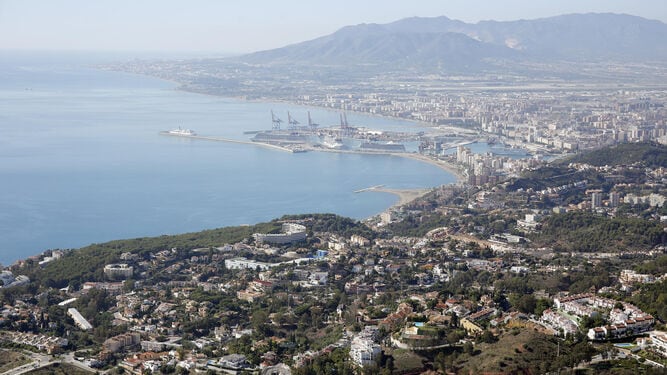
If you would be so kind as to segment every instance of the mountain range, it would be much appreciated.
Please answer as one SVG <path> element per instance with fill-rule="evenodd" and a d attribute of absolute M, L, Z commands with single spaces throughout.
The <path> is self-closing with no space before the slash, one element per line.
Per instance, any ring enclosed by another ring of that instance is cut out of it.
<path fill-rule="evenodd" d="M 444 16 L 431 18 L 412 17 L 386 24 L 363 24 L 344 27 L 330 35 L 276 49 L 252 53 L 239 57 L 242 62 L 258 64 L 364 65 L 426 66 L 443 68 L 463 68 L 480 67 L 499 62 L 525 61 L 540 62 L 562 61 L 583 62 L 647 62 L 654 61 L 661 62 L 667 60 L 667 24 L 631 15 L 603 13 L 565 15 L 531 20 L 505 21 L 484 21 L 472 24 L 450 19 Z"/>

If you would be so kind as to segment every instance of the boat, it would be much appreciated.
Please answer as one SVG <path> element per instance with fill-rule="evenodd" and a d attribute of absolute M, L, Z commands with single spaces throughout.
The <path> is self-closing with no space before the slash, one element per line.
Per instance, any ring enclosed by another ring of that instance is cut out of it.
<path fill-rule="evenodd" d="M 339 150 L 344 148 L 344 145 L 340 139 L 331 137 L 327 135 L 321 143 L 322 146 L 329 149 Z"/>
<path fill-rule="evenodd" d="M 195 136 L 197 135 L 193 130 L 189 129 L 183 129 L 180 127 L 177 129 L 175 129 L 167 131 L 167 134 L 171 135 L 182 136 Z"/>
<path fill-rule="evenodd" d="M 267 143 L 296 144 L 304 144 L 308 143 L 308 135 L 290 131 L 274 130 L 270 131 L 265 131 L 259 132 L 250 140 L 254 142 Z"/>

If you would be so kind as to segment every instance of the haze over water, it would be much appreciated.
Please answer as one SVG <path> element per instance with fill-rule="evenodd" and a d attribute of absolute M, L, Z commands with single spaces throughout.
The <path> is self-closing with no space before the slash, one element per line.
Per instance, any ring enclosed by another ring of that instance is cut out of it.
<path fill-rule="evenodd" d="M 359 219 L 379 213 L 398 200 L 393 195 L 378 193 L 354 194 L 354 190 L 381 184 L 391 188 L 423 188 L 454 182 L 453 176 L 431 165 L 399 157 L 322 153 L 292 154 L 251 146 L 160 136 L 158 132 L 182 126 L 206 135 L 246 139 L 242 131 L 270 129 L 270 109 L 285 118 L 287 109 L 304 124 L 307 109 L 318 123 L 327 126 L 338 123 L 338 112 L 272 103 L 254 103 L 176 91 L 174 84 L 146 77 L 88 69 L 68 61 L 45 63 L 22 56 L 18 59 L 6 59 L 0 66 L 0 178 L 2 189 L 0 196 L 0 262 L 6 264 L 51 248 L 73 248 L 116 239 L 181 233 L 270 220 L 284 214 L 330 212 Z M 422 130 L 413 123 L 347 113 L 351 124 L 392 130 L 409 129 Z"/>

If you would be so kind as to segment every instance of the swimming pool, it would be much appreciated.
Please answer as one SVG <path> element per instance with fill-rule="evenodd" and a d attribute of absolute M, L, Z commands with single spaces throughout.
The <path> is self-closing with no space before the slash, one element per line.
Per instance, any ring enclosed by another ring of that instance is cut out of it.
<path fill-rule="evenodd" d="M 618 343 L 616 344 L 613 345 L 620 348 L 630 348 L 635 346 L 634 344 L 630 343 Z"/>

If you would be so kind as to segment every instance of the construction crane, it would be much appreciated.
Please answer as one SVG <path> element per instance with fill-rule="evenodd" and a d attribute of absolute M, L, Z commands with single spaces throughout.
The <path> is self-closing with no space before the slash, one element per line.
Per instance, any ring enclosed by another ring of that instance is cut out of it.
<path fill-rule="evenodd" d="M 283 121 L 274 114 L 272 110 L 271 109 L 272 125 L 272 129 L 275 130 L 280 130 L 280 125 Z"/>
<path fill-rule="evenodd" d="M 290 113 L 291 112 L 287 111 L 288 117 L 288 126 L 292 129 L 296 128 L 296 127 L 299 123 L 296 119 L 292 118 Z"/>
<path fill-rule="evenodd" d="M 308 125 L 311 130 L 311 131 L 315 132 L 315 131 L 319 125 L 319 124 L 313 122 L 311 118 L 310 112 L 309 111 L 307 112 L 308 118 Z"/>

